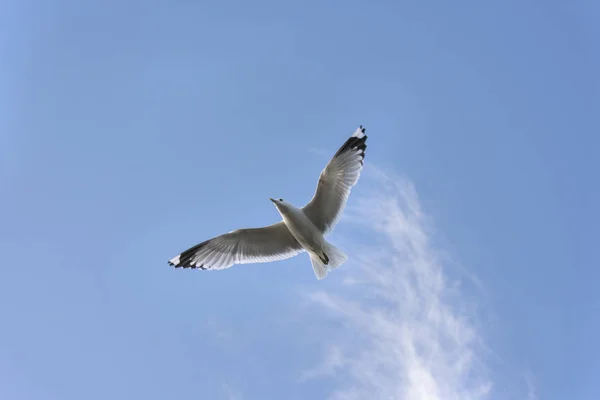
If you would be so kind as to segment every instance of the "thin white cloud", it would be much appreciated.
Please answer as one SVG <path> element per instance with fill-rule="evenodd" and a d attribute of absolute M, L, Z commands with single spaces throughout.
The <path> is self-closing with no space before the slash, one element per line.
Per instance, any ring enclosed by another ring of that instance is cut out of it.
<path fill-rule="evenodd" d="M 236 390 L 228 384 L 226 383 L 221 386 L 225 395 L 225 399 L 228 400 L 242 400 L 242 397 L 239 391 Z"/>
<path fill-rule="evenodd" d="M 304 381 L 317 377 L 328 376 L 333 376 L 339 368 L 343 367 L 345 362 L 344 356 L 340 348 L 334 344 L 331 344 L 327 350 L 327 353 L 322 363 L 317 367 L 313 369 L 305 371 L 299 380 Z"/>
<path fill-rule="evenodd" d="M 209 317 L 206 324 L 208 330 L 212 336 L 220 340 L 224 341 L 232 339 L 233 335 L 230 330 L 226 329 L 213 317 Z"/>
<path fill-rule="evenodd" d="M 472 400 L 489 398 L 493 386 L 483 359 L 484 349 L 482 334 L 477 328 L 474 306 L 461 291 L 463 282 L 451 273 L 442 252 L 435 243 L 430 219 L 423 211 L 414 187 L 408 179 L 392 178 L 371 167 L 364 170 L 361 186 L 356 188 L 339 230 L 353 229 L 361 234 L 351 236 L 366 239 L 366 243 L 346 243 L 344 247 L 352 250 L 348 263 L 330 277 L 346 275 L 344 287 L 339 290 L 316 291 L 307 295 L 314 304 L 326 312 L 325 316 L 342 328 L 326 331 L 326 355 L 322 364 L 304 373 L 303 379 L 326 377 L 334 380 L 336 387 L 329 399 Z"/>
<path fill-rule="evenodd" d="M 529 400 L 538 400 L 538 398 L 536 390 L 534 383 L 534 377 L 532 373 L 528 371 L 525 375 L 524 378 L 526 382 L 527 388 L 527 395 L 526 399 Z"/>

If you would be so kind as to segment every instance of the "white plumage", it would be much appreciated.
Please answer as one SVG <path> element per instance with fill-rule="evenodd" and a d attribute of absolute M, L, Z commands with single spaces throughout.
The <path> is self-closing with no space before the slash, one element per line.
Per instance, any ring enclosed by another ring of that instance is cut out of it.
<path fill-rule="evenodd" d="M 282 200 L 271 199 L 282 217 L 282 221 L 265 227 L 238 229 L 205 241 L 194 246 L 169 260 L 169 264 L 178 268 L 197 268 L 205 270 L 218 270 L 230 267 L 235 264 L 270 262 L 290 258 L 304 251 L 308 251 L 316 278 L 323 279 L 329 270 L 338 267 L 346 261 L 347 255 L 326 241 L 324 236 L 333 230 L 343 212 L 352 188 L 358 181 L 363 165 L 366 147 L 365 130 L 361 125 L 346 142 L 342 145 L 322 171 L 313 197 L 304 207 L 298 208 Z"/>

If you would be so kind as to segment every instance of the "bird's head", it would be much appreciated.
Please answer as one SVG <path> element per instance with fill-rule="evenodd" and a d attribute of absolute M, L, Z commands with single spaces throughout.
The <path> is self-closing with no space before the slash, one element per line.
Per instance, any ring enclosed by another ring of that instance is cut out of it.
<path fill-rule="evenodd" d="M 276 199 L 270 198 L 270 199 L 275 205 L 277 209 L 281 212 L 285 211 L 287 207 L 287 203 L 282 199 Z"/>

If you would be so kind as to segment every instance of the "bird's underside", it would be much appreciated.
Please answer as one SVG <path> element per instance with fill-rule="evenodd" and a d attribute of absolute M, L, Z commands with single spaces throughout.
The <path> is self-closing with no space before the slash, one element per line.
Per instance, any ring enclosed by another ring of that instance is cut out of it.
<path fill-rule="evenodd" d="M 208 270 L 219 270 L 228 268 L 235 264 L 257 263 L 277 261 L 293 257 L 306 250 L 294 236 L 283 220 L 273 224 L 258 228 L 248 228 L 238 229 L 212 238 L 195 245 L 169 260 L 168 263 L 176 268 L 186 268 Z M 316 190 L 311 200 L 299 210 L 292 205 L 285 205 L 304 214 L 321 235 L 326 235 L 334 229 L 344 209 L 352 188 L 358 180 L 363 167 L 366 145 L 365 130 L 361 125 L 354 133 L 338 150 L 320 174 Z M 324 251 L 316 255 L 317 260 L 313 260 L 313 254 L 309 251 L 317 279 L 326 276 L 326 271 L 316 271 L 324 266 L 329 269 L 334 268 L 345 261 L 345 255 L 334 247 L 324 242 L 329 255 Z M 275 200 L 278 211 L 283 212 Z"/>

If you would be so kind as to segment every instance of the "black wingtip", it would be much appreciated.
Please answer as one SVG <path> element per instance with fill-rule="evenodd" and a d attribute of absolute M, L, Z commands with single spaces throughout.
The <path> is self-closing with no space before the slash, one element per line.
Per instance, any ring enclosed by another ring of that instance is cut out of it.
<path fill-rule="evenodd" d="M 367 130 L 361 126 L 359 128 L 364 135 L 362 137 L 352 136 L 341 146 L 334 156 L 335 157 L 345 152 L 355 150 L 359 151 L 361 156 L 361 163 L 362 165 L 365 154 L 366 146 L 367 148 L 366 141 L 368 136 L 363 133 Z"/>
<path fill-rule="evenodd" d="M 184 251 L 179 255 L 179 259 L 177 264 L 172 263 L 169 259 L 168 264 L 176 268 L 191 269 L 197 269 L 206 270 L 210 269 L 210 266 L 205 266 L 204 264 L 200 265 L 192 265 L 191 262 L 195 255 L 198 250 L 207 245 L 207 243 L 213 239 L 209 239 L 190 248 Z"/>

